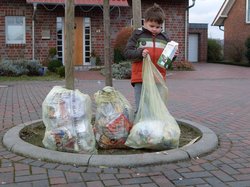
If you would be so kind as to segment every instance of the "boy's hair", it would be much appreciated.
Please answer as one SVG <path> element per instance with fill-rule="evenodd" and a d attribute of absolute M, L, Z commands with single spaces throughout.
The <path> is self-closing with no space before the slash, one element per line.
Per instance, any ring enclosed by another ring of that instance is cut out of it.
<path fill-rule="evenodd" d="M 165 18 L 165 14 L 163 10 L 158 4 L 154 3 L 154 5 L 146 10 L 145 13 L 145 20 L 147 21 L 151 21 L 159 23 L 157 24 L 162 24 Z"/>

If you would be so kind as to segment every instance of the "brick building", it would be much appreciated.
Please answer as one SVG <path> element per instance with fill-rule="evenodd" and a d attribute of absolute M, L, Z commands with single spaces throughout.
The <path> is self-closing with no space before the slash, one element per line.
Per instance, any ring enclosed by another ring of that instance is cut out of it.
<path fill-rule="evenodd" d="M 250 37 L 250 0 L 225 0 L 222 6 L 214 20 L 212 24 L 212 25 L 222 27 L 224 26 L 224 58 L 227 60 L 240 61 L 244 61 L 246 60 L 244 54 L 244 53 L 246 49 L 244 44 L 247 38 Z"/>
<path fill-rule="evenodd" d="M 65 9 L 64 4 L 64 0 L 17 0 L 13 1 L 5 0 L 0 0 L 0 58 L 5 59 L 19 59 L 21 58 L 30 60 L 35 59 L 41 62 L 46 61 L 50 48 L 56 48 L 60 60 L 64 61 L 64 15 Z M 104 47 L 104 42 L 102 0 L 75 0 L 75 30 L 76 34 L 75 53 L 75 65 L 90 65 L 90 52 L 94 50 L 103 62 Z M 185 35 L 186 31 L 185 26 L 186 15 L 188 16 L 187 8 L 189 4 L 189 0 L 157 0 L 153 2 L 149 0 L 142 0 L 142 16 L 146 9 L 155 2 L 159 4 L 164 10 L 166 14 L 166 18 L 163 29 L 167 31 L 171 39 L 179 42 L 179 49 L 180 53 L 178 57 L 177 61 L 184 61 L 186 48 L 187 45 Z M 121 28 L 131 26 L 132 14 L 132 9 L 126 0 L 110 0 L 111 36 L 111 42 L 113 46 L 116 35 Z M 203 54 L 201 58 L 203 62 Z"/>
<path fill-rule="evenodd" d="M 189 40 L 188 45 L 189 43 L 188 50 L 188 60 L 191 62 L 206 62 L 207 60 L 207 49 L 208 31 L 207 33 L 208 28 L 208 24 L 196 23 L 190 23 L 189 26 Z"/>

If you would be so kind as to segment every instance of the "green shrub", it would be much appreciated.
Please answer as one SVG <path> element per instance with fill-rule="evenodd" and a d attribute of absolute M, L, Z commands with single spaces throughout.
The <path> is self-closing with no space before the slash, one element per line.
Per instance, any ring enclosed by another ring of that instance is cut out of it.
<path fill-rule="evenodd" d="M 116 79 L 130 79 L 131 77 L 131 62 L 129 61 L 124 61 L 117 64 L 112 64 L 112 77 Z M 101 72 L 101 74 L 105 76 L 105 69 L 102 69 Z"/>
<path fill-rule="evenodd" d="M 207 58 L 208 62 L 210 62 L 221 61 L 222 59 L 222 48 L 221 46 L 216 40 L 212 39 L 208 39 L 208 43 L 207 56 L 208 60 Z"/>
<path fill-rule="evenodd" d="M 57 69 L 57 74 L 61 77 L 65 77 L 65 67 L 63 66 L 59 67 Z"/>
<path fill-rule="evenodd" d="M 40 75 L 40 68 L 42 68 L 41 63 L 40 65 L 39 61 L 29 60 L 14 60 L 16 61 L 9 60 L 5 60 L 1 63 L 0 64 L 0 75 L 3 76 L 19 76 L 24 75 L 33 76 Z"/>
<path fill-rule="evenodd" d="M 52 72 L 56 72 L 56 69 L 64 65 L 62 63 L 60 60 L 51 60 L 48 65 L 48 70 Z"/>
<path fill-rule="evenodd" d="M 249 64 L 250 62 L 250 37 L 248 37 L 245 42 L 246 50 L 246 51 L 245 55 L 248 61 Z"/>
<path fill-rule="evenodd" d="M 27 61 L 27 64 L 28 74 L 26 75 L 30 76 L 34 76 L 41 75 L 40 69 L 41 71 L 42 65 L 38 62 L 40 61 L 34 60 L 29 60 L 31 61 Z"/>
<path fill-rule="evenodd" d="M 132 27 L 124 27 L 126 28 L 122 28 L 118 33 L 115 40 L 114 51 L 114 63 L 119 63 L 125 60 L 124 55 L 123 57 L 123 52 L 126 46 L 128 40 L 132 33 L 133 29 Z"/>

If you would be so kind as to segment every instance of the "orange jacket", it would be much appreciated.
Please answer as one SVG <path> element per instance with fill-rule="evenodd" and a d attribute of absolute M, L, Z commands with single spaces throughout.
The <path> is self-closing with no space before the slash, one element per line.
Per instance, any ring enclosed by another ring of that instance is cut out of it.
<path fill-rule="evenodd" d="M 157 65 L 157 62 L 166 45 L 169 40 L 169 39 L 166 34 L 162 32 L 155 36 L 152 35 L 152 33 L 143 27 L 138 29 L 134 31 L 129 39 L 126 47 L 124 53 L 125 58 L 133 60 L 132 64 L 131 75 L 131 83 L 141 83 L 142 81 L 142 66 L 143 62 L 142 51 L 146 48 L 149 52 L 150 58 L 162 75 L 165 80 L 166 76 L 166 70 L 163 68 Z"/>

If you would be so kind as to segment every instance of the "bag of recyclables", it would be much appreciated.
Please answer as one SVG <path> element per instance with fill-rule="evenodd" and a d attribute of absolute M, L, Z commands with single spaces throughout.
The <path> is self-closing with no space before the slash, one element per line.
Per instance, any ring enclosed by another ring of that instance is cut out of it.
<path fill-rule="evenodd" d="M 99 147 L 104 149 L 123 148 L 128 148 L 124 144 L 128 136 L 129 132 L 132 127 L 133 120 L 134 114 L 132 107 L 128 101 L 120 92 L 109 86 L 107 86 L 100 90 L 94 94 L 95 101 L 97 105 L 94 129 L 95 133 L 96 140 Z"/>
<path fill-rule="evenodd" d="M 138 149 L 143 148 L 158 150 L 164 150 L 173 148 L 177 148 L 179 144 L 180 130 L 178 125 L 176 121 L 173 117 L 169 112 L 166 106 L 166 102 L 168 91 L 166 84 L 162 76 L 158 70 L 155 66 L 151 61 L 149 55 L 143 60 L 143 81 L 140 101 L 139 108 L 134 121 L 134 125 L 132 128 L 125 144 L 130 147 Z"/>
<path fill-rule="evenodd" d="M 87 153 L 91 154 L 97 152 L 95 145 L 95 139 L 91 122 L 92 115 L 91 106 L 91 100 L 89 95 L 81 93 L 79 90 L 69 90 L 64 88 L 60 86 L 54 86 L 46 97 L 42 105 L 42 109 L 43 121 L 46 128 L 44 138 L 42 142 L 46 148 L 54 150 L 70 152 Z"/>

